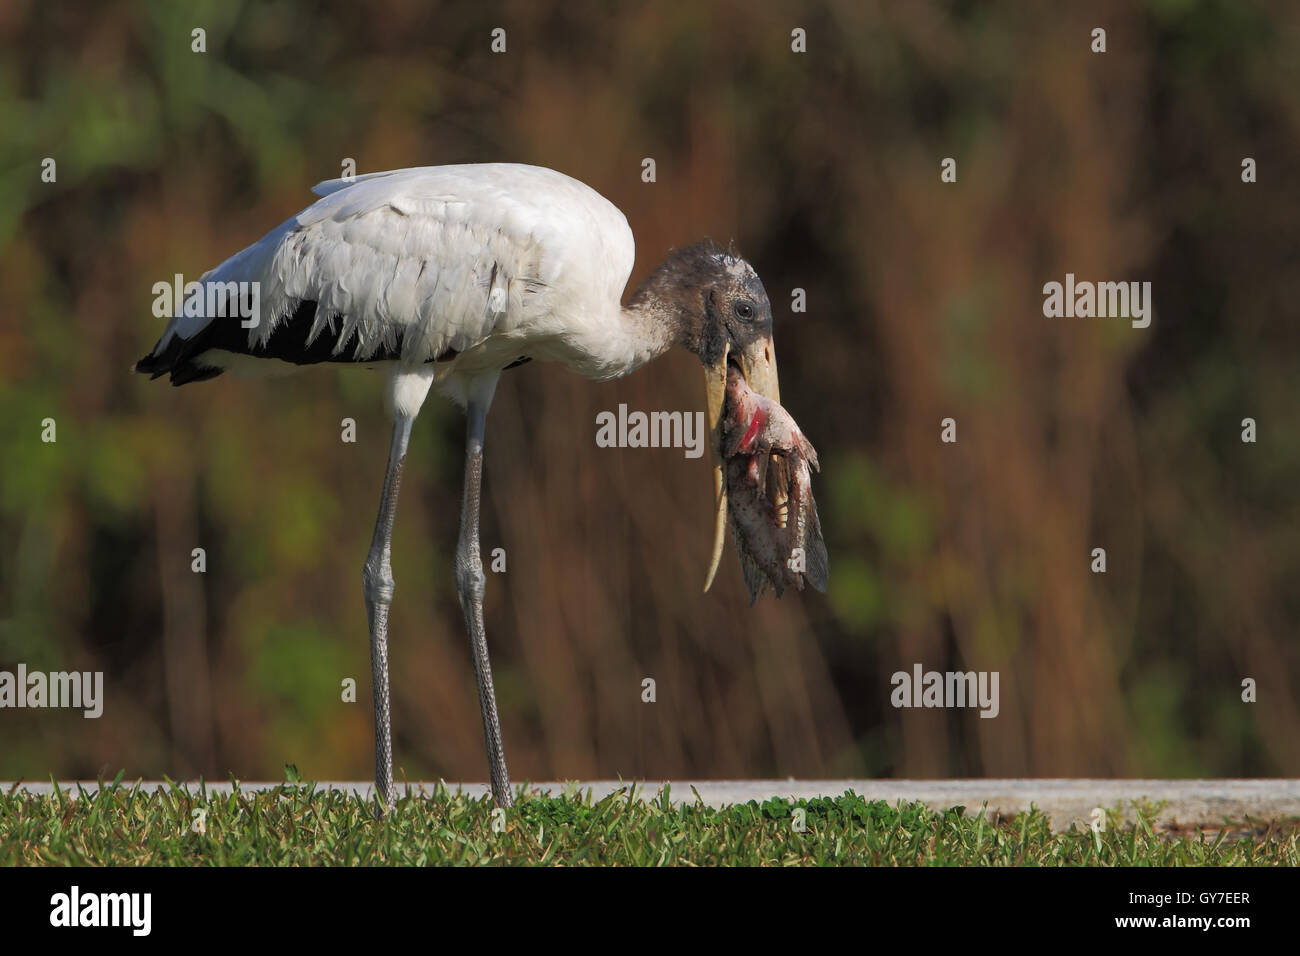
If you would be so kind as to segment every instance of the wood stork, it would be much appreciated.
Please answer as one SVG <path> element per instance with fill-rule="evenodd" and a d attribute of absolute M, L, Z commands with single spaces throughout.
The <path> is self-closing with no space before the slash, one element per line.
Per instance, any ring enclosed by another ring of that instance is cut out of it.
<path fill-rule="evenodd" d="M 322 182 L 312 191 L 323 197 L 202 277 L 136 370 L 181 385 L 277 360 L 292 367 L 331 362 L 383 368 L 394 425 L 379 511 L 362 577 L 371 641 L 377 792 L 381 814 L 393 801 L 387 617 L 395 590 L 389 553 L 399 486 L 412 425 L 432 385 L 466 409 L 467 441 L 460 530 L 455 562 L 457 589 L 470 636 L 495 801 L 503 807 L 513 804 L 483 625 L 485 578 L 480 554 L 479 518 L 485 420 L 501 372 L 531 359 L 558 361 L 598 381 L 623 376 L 678 344 L 692 351 L 705 367 L 707 411 L 715 442 L 715 532 L 710 583 L 722 549 L 728 498 L 716 447 L 730 365 L 757 394 L 779 401 L 770 303 L 758 275 L 743 258 L 706 240 L 671 252 L 622 306 L 621 298 L 634 263 L 634 237 L 622 212 L 590 187 L 551 169 L 515 164 L 481 164 L 402 169 Z M 257 314 L 244 321 L 236 305 L 257 303 Z"/>

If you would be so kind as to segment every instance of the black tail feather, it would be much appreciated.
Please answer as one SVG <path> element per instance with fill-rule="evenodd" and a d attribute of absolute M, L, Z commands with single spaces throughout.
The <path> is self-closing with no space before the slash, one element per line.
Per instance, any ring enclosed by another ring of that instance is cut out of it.
<path fill-rule="evenodd" d="M 149 354 L 135 363 L 132 370 L 155 379 L 169 374 L 171 383 L 176 386 L 215 378 L 224 370 L 198 361 L 204 353 L 211 350 L 250 355 L 257 358 L 276 359 L 293 364 L 306 365 L 328 362 L 345 364 L 354 363 L 360 333 L 354 329 L 340 348 L 333 327 L 307 341 L 315 320 L 317 304 L 312 301 L 304 301 L 297 304 L 292 314 L 278 320 L 269 338 L 254 345 L 250 342 L 249 333 L 236 318 L 214 319 L 187 340 L 174 334 L 164 350 Z M 402 341 L 399 335 L 396 341 L 371 350 L 361 364 L 402 359 Z M 431 361 L 445 361 L 458 355 L 456 348 L 448 348 Z M 522 356 L 505 367 L 513 368 L 530 360 L 529 356 Z"/>
<path fill-rule="evenodd" d="M 212 378 L 222 373 L 222 369 L 197 363 L 195 359 L 202 349 L 196 348 L 197 342 L 183 340 L 175 335 L 162 352 L 149 354 L 138 360 L 132 368 L 133 372 L 149 375 L 151 380 L 170 374 L 171 385 L 176 386 Z"/>

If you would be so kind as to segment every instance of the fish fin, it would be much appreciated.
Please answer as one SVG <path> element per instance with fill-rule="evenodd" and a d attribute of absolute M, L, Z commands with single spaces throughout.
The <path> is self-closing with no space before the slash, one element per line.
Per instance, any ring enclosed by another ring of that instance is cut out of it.
<path fill-rule="evenodd" d="M 822 593 L 826 592 L 828 584 L 828 556 L 821 529 L 815 501 L 810 493 L 808 499 L 808 525 L 804 542 L 806 567 L 804 576 L 814 589 Z"/>

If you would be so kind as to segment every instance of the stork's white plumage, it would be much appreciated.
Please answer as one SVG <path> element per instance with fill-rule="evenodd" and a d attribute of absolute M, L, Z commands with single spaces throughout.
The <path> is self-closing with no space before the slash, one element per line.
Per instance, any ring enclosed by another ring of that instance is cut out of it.
<path fill-rule="evenodd" d="M 275 362 L 289 367 L 330 362 L 384 367 L 395 424 L 381 504 L 363 578 L 371 635 L 375 709 L 377 785 L 381 809 L 393 802 L 386 623 L 394 589 L 389 554 L 398 488 L 411 428 L 431 385 L 467 409 L 466 482 L 456 563 L 458 588 L 474 652 L 494 795 L 502 806 L 512 803 L 481 613 L 485 583 L 479 551 L 478 518 L 485 418 L 501 371 L 530 359 L 560 361 L 590 378 L 607 379 L 628 373 L 678 343 L 694 352 L 705 366 L 709 412 L 716 454 L 728 365 L 736 367 L 756 393 L 779 401 L 771 334 L 771 308 L 762 284 L 746 261 L 706 241 L 672 252 L 623 306 L 620 302 L 635 259 L 632 233 L 622 212 L 590 187 L 552 170 L 515 163 L 410 168 L 324 182 L 313 189 L 322 198 L 201 277 L 199 294 L 178 308 L 152 352 L 135 369 L 180 385 Z M 246 295 L 239 283 L 258 289 L 256 322 L 243 326 L 233 297 Z M 718 494 L 714 566 L 720 553 L 727 498 L 715 463 Z M 824 584 L 824 548 L 822 568 L 808 576 L 815 586 Z"/>
<path fill-rule="evenodd" d="M 489 164 L 408 169 L 323 182 L 312 190 L 324 197 L 200 278 L 202 283 L 257 282 L 260 286 L 260 322 L 247 331 L 249 350 L 265 350 L 303 302 L 315 303 L 314 317 L 297 339 L 307 351 L 318 342 L 330 344 L 329 360 L 365 363 L 379 358 L 414 365 L 449 357 L 436 372 L 439 384 L 464 405 L 463 375 L 496 370 L 520 357 L 523 346 L 532 358 L 562 361 L 593 379 L 619 376 L 654 357 L 650 345 L 670 346 L 623 333 L 620 299 L 634 263 L 634 238 L 623 214 L 596 191 L 557 171 L 525 165 Z M 174 337 L 193 341 L 215 317 L 203 315 L 174 318 L 155 349 L 165 351 Z M 241 367 L 236 352 L 214 347 L 191 358 L 195 365 L 218 368 Z"/>

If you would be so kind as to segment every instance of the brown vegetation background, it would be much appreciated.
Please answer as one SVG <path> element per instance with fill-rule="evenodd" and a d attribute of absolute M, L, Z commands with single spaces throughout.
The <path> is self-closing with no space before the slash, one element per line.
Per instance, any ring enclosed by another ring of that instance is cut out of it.
<path fill-rule="evenodd" d="M 748 606 L 733 553 L 704 596 L 711 489 L 707 463 L 670 450 L 596 448 L 594 420 L 602 409 L 702 409 L 699 363 L 683 352 L 606 385 L 537 362 L 505 374 L 488 425 L 483 546 L 506 548 L 508 572 L 490 575 L 486 613 L 510 767 L 516 780 L 599 777 L 1300 775 L 1297 327 L 1300 177 L 1300 6 L 1278 0 L 1078 4 L 701 2 L 673 4 L 335 2 L 67 4 L 12 0 L 0 8 L 0 668 L 104 670 L 105 714 L 0 710 L 0 778 L 139 776 L 277 778 L 290 761 L 309 779 L 368 778 L 372 772 L 368 650 L 360 573 L 376 510 L 389 432 L 375 374 L 327 369 L 270 381 L 219 380 L 175 390 L 127 372 L 156 339 L 152 284 L 203 272 L 311 202 L 309 188 L 355 158 L 359 172 L 456 162 L 515 161 L 550 166 L 589 183 L 625 211 L 638 241 L 635 283 L 675 244 L 733 238 L 762 275 L 774 304 L 783 398 L 822 454 L 816 488 L 831 558 L 831 590 Z M 398 777 L 486 778 L 472 666 L 452 579 L 463 443 L 460 412 L 432 397 L 417 426 L 397 520 L 392 645 Z M 1041 286 L 1069 272 L 1088 280 L 1151 280 L 1157 315 L 1147 330 L 1118 319 L 1045 319 Z M 913 667 L 1001 672 L 1001 715 L 890 707 L 890 674 Z M 939 442 L 940 419 L 957 419 L 958 444 Z M 958 182 L 940 183 L 942 158 L 957 159 Z M 1108 572 L 1090 573 L 1092 548 L 1107 549 Z M 358 680 L 358 703 L 339 701 L 343 678 Z M 39 441 L 44 417 L 57 419 L 57 444 Z M 358 422 L 358 442 L 340 442 L 341 418 Z M 1090 52 L 1092 28 L 1107 29 L 1107 53 Z M 642 678 L 657 680 L 658 703 L 641 703 Z M 1241 182 L 1242 158 L 1258 161 L 1258 183 Z M 1244 417 L 1258 421 L 1258 443 L 1240 441 Z M 807 30 L 807 54 L 791 52 L 792 28 Z M 657 160 L 657 183 L 641 183 L 642 158 Z M 507 29 L 507 53 L 488 50 L 496 26 Z M 791 313 L 793 288 L 807 289 L 808 312 Z M 1241 702 L 1242 679 L 1258 681 L 1258 703 Z M 42 158 L 57 160 L 57 183 L 40 181 Z M 192 574 L 190 549 L 202 546 L 208 572 Z M 193 28 L 207 29 L 207 53 L 191 52 Z"/>

